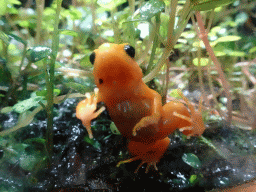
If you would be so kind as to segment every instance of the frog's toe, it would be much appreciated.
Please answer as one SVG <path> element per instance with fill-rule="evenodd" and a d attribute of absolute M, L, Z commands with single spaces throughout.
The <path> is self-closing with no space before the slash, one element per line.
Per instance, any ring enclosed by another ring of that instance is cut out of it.
<path fill-rule="evenodd" d="M 156 165 L 157 162 L 156 161 L 150 162 L 142 161 L 138 166 L 134 173 L 137 173 L 139 169 L 143 164 L 147 163 L 147 167 L 146 168 L 145 173 L 148 173 L 150 167 L 153 166 L 156 171 L 158 171 L 158 169 Z"/>

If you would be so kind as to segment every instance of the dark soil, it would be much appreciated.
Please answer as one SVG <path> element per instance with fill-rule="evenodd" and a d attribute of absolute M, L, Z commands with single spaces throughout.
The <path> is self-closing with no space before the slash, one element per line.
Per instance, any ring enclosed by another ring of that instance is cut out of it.
<path fill-rule="evenodd" d="M 218 154 L 210 147 L 195 137 L 188 141 L 178 132 L 170 136 L 171 144 L 166 154 L 157 165 L 159 170 L 150 169 L 149 173 L 145 174 L 145 164 L 135 175 L 134 171 L 141 162 L 137 161 L 125 164 L 117 168 L 116 165 L 119 161 L 130 158 L 126 148 L 126 139 L 119 135 L 112 134 L 109 127 L 111 122 L 106 111 L 96 120 L 92 123 L 94 138 L 93 140 L 88 141 L 87 133 L 80 121 L 75 116 L 75 107 L 78 101 L 74 99 L 68 99 L 61 104 L 55 106 L 54 131 L 54 153 L 52 165 L 35 170 L 24 170 L 20 165 L 18 160 L 15 164 L 6 160 L 6 149 L 2 146 L 0 149 L 1 166 L 0 181 L 0 189 L 12 189 L 12 191 L 87 191 L 95 190 L 108 191 L 176 191 L 184 192 L 194 190 L 198 192 L 231 185 L 244 182 L 255 177 L 256 173 L 254 168 L 256 162 L 252 155 L 255 150 L 255 140 L 248 131 L 239 130 L 233 127 L 226 127 L 221 123 L 206 131 L 204 136 L 211 140 L 212 144 L 217 147 L 225 153 L 231 153 L 224 155 Z M 46 130 L 46 120 L 44 112 L 40 112 L 32 123 L 18 131 L 14 133 L 12 137 L 4 138 L 9 142 L 22 143 L 27 140 L 33 138 L 44 138 Z M 3 129 L 14 126 L 17 121 L 18 115 L 14 113 L 10 113 L 6 115 L 0 114 L 1 125 Z M 196 169 L 184 162 L 182 157 L 185 153 L 192 153 L 199 157 L 202 164 L 200 168 Z M 191 175 L 197 176 L 197 181 L 191 183 Z M 26 145 L 25 152 L 32 150 L 30 145 Z M 42 146 L 36 145 L 37 150 L 41 150 Z"/>

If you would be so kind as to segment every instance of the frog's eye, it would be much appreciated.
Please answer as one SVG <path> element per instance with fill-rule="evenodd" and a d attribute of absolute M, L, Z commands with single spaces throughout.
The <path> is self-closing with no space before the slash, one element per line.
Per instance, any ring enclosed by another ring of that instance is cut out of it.
<path fill-rule="evenodd" d="M 135 54 L 135 50 L 132 46 L 128 45 L 126 45 L 125 44 L 124 49 L 126 52 L 130 57 L 134 58 Z"/>
<path fill-rule="evenodd" d="M 92 54 L 91 52 L 90 59 L 89 57 L 91 64 L 94 64 L 95 58 L 95 52 L 93 52 Z"/>

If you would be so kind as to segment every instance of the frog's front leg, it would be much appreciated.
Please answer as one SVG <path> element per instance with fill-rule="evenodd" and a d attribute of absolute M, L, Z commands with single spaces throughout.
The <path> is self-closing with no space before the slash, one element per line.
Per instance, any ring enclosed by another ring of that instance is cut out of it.
<path fill-rule="evenodd" d="M 134 126 L 132 134 L 134 135 L 132 136 L 136 136 L 138 131 L 151 125 L 155 125 L 157 130 L 158 128 L 158 126 L 157 126 L 161 118 L 162 112 L 162 103 L 161 96 L 157 93 L 155 91 L 151 90 L 153 93 L 148 95 L 152 96 L 150 97 L 152 98 L 148 98 L 152 101 L 151 104 L 151 108 L 152 114 L 149 116 L 144 117 Z"/>
<path fill-rule="evenodd" d="M 98 92 L 99 92 L 98 88 L 95 88 L 94 90 L 94 94 L 93 98 L 90 94 L 91 93 L 86 93 L 86 99 L 79 102 L 76 108 L 76 117 L 81 120 L 83 124 L 86 128 L 90 138 L 91 138 L 92 140 L 93 136 L 91 129 L 91 120 L 95 118 L 101 114 L 105 109 L 105 107 L 101 107 L 100 109 L 96 111 L 98 99 Z"/>
<path fill-rule="evenodd" d="M 138 131 L 139 131 L 144 128 L 146 128 L 151 125 L 156 125 L 156 127 L 161 117 L 161 115 L 159 114 L 153 114 L 152 116 L 148 116 L 144 117 L 137 123 L 133 129 L 133 136 L 136 136 Z"/>

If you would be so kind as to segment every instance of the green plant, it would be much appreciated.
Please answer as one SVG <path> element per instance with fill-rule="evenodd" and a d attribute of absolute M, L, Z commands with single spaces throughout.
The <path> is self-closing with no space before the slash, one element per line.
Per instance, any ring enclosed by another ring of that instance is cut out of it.
<path fill-rule="evenodd" d="M 209 0 L 166 0 L 162 1 L 152 0 L 148 1 L 138 0 L 121 1 L 89 0 L 74 0 L 68 9 L 60 8 L 61 0 L 56 1 L 49 7 L 43 7 L 44 1 L 37 0 L 36 10 L 14 7 L 21 3 L 16 0 L 3 1 L 0 11 L 0 101 L 1 113 L 7 113 L 11 111 L 19 115 L 16 125 L 7 129 L 0 124 L 0 148 L 7 152 L 8 156 L 4 157 L 1 162 L 11 162 L 23 158 L 19 166 L 29 172 L 36 170 L 30 179 L 36 181 L 36 171 L 43 168 L 52 156 L 52 152 L 54 104 L 58 104 L 67 98 L 85 97 L 85 93 L 93 90 L 92 66 L 89 61 L 89 54 L 103 42 L 128 43 L 136 48 L 136 58 L 145 75 L 143 80 L 162 94 L 164 102 L 175 96 L 176 88 L 183 89 L 199 90 L 203 96 L 206 122 L 215 123 L 224 119 L 245 129 L 255 128 L 255 111 L 253 107 L 255 102 L 255 61 L 256 43 L 255 38 L 240 33 L 238 27 L 248 19 L 244 12 L 254 9 L 255 2 L 249 0 L 246 4 L 242 1 L 227 0 L 223 1 Z M 33 121 L 38 113 L 43 110 L 47 113 L 47 137 L 17 142 L 13 138 L 14 132 L 26 127 Z M 214 151 L 219 157 L 226 158 L 225 154 L 206 137 L 201 137 L 200 141 Z M 200 164 L 193 154 L 188 153 L 183 157 L 186 163 Z M 197 184 L 203 176 L 193 172 L 188 182 L 192 185 Z M 86 136 L 84 140 L 98 149 L 102 147 L 100 142 L 91 140 Z M 232 109 L 232 100 L 240 98 L 240 109 Z M 37 169 L 36 165 L 41 162 L 36 157 L 37 154 L 43 160 L 42 167 Z M 10 189 L 4 186 L 3 190 Z M 29 151 L 24 151 L 27 146 Z"/>

